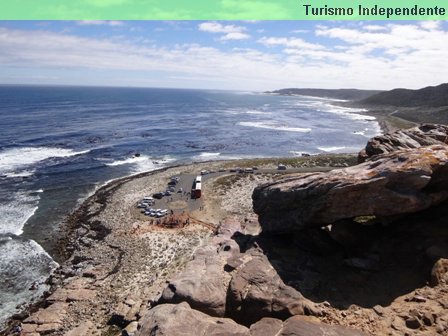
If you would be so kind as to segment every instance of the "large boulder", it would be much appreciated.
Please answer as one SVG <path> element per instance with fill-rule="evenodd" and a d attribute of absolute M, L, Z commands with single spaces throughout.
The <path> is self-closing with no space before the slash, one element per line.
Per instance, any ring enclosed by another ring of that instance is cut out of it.
<path fill-rule="evenodd" d="M 185 302 L 178 304 L 165 304 L 159 305 L 152 309 L 144 316 L 140 322 L 140 329 L 137 331 L 136 336 L 162 336 L 185 335 L 206 335 L 223 336 L 227 335 L 240 336 L 249 336 L 249 331 L 247 327 L 242 326 L 227 318 L 223 318 L 211 317 L 203 313 L 193 309 Z"/>
<path fill-rule="evenodd" d="M 400 130 L 371 138 L 364 149 L 358 154 L 358 161 L 363 162 L 375 155 L 390 153 L 397 150 L 418 148 L 424 146 L 448 144 L 448 125 L 428 124 L 422 124 L 420 126 L 404 130 Z"/>
<path fill-rule="evenodd" d="M 448 198 L 448 146 L 435 145 L 426 147 L 397 151 L 392 153 L 373 157 L 369 161 L 349 168 L 334 170 L 327 173 L 292 174 L 274 182 L 262 185 L 255 189 L 252 196 L 254 210 L 259 216 L 259 222 L 264 232 L 288 232 L 301 230 L 307 227 L 325 226 L 339 220 L 361 216 L 385 217 L 416 212 L 433 206 Z"/>
<path fill-rule="evenodd" d="M 244 254 L 244 263 L 235 270 L 230 284 L 227 305 L 227 314 L 236 321 L 248 326 L 264 317 L 272 317 L 281 319 L 285 319 L 294 315 L 316 315 L 320 314 L 320 310 L 314 303 L 303 297 L 303 295 L 293 288 L 284 284 L 277 272 L 263 253 L 255 249 Z"/>
<path fill-rule="evenodd" d="M 163 291 L 161 296 L 160 303 L 173 303 L 188 302 L 191 307 L 195 309 L 213 316 L 224 316 L 226 308 L 226 300 L 228 287 L 231 280 L 231 275 L 224 269 L 227 263 L 227 259 L 240 252 L 238 244 L 230 238 L 233 233 L 240 228 L 239 224 L 233 221 L 230 221 L 223 224 L 218 235 L 212 238 L 210 243 L 200 248 L 196 251 L 192 261 L 187 264 L 184 270 L 173 279 Z"/>

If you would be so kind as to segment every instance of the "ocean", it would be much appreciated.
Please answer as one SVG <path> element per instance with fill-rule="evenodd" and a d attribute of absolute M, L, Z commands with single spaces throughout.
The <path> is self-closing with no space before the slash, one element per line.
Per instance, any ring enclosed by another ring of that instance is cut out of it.
<path fill-rule="evenodd" d="M 360 110 L 336 106 L 333 100 L 308 97 L 267 95 L 262 93 L 203 90 L 125 88 L 10 86 L 0 86 L 0 323 L 43 292 L 47 288 L 42 283 L 36 291 L 28 289 L 36 282 L 41 284 L 58 264 L 52 257 L 58 229 L 65 216 L 75 209 L 86 197 L 108 181 L 128 175 L 182 163 L 237 158 L 298 156 L 302 153 L 349 153 L 359 151 L 369 138 L 381 132 L 373 117 L 362 114 Z"/>

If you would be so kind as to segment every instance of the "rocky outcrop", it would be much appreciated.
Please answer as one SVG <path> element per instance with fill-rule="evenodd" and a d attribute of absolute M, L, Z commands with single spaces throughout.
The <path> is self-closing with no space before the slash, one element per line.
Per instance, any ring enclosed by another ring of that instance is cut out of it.
<path fill-rule="evenodd" d="M 264 317 L 274 317 L 284 319 L 299 314 L 319 314 L 320 310 L 315 304 L 305 298 L 296 290 L 284 284 L 277 272 L 262 251 L 256 248 L 251 248 L 244 253 L 240 253 L 240 248 L 236 241 L 230 238 L 240 226 L 236 221 L 227 221 L 222 226 L 218 235 L 212 239 L 211 243 L 197 250 L 193 260 L 187 264 L 185 270 L 169 283 L 162 293 L 159 303 L 174 303 L 187 302 L 192 308 L 212 316 L 222 317 L 226 316 L 234 318 L 238 322 L 248 326 Z"/>
<path fill-rule="evenodd" d="M 307 227 L 316 227 L 328 225 L 342 219 L 366 216 L 387 217 L 420 211 L 435 205 L 448 198 L 448 147 L 439 145 L 398 151 L 373 158 L 369 161 L 359 165 L 326 173 L 296 174 L 279 179 L 275 182 L 259 186 L 255 189 L 252 197 L 254 210 L 259 216 L 259 221 L 264 232 L 288 232 L 301 230 Z"/>
<path fill-rule="evenodd" d="M 140 328 L 135 335 L 141 336 L 203 335 L 226 336 L 285 336 L 289 335 L 304 336 L 322 336 L 326 335 L 339 336 L 368 336 L 365 333 L 348 328 L 337 326 L 328 325 L 310 317 L 298 316 L 291 317 L 284 322 L 278 319 L 270 318 L 265 318 L 250 326 L 250 329 L 236 323 L 232 319 L 224 318 L 211 317 L 201 312 L 192 309 L 186 302 L 175 305 L 173 304 L 162 304 L 150 310 L 143 318 L 140 322 Z"/>
<path fill-rule="evenodd" d="M 188 302 L 191 307 L 205 313 L 215 316 L 221 317 L 225 315 L 227 290 L 232 276 L 225 269 L 227 259 L 240 252 L 239 247 L 235 241 L 230 238 L 240 227 L 239 223 L 235 221 L 227 221 L 220 229 L 218 235 L 214 237 L 210 243 L 202 247 L 197 250 L 192 261 L 187 264 L 185 269 L 178 276 L 172 280 L 164 290 L 160 302 L 163 303 L 173 303 Z"/>
<path fill-rule="evenodd" d="M 358 154 L 358 161 L 361 163 L 373 156 L 377 155 L 390 153 L 397 150 L 418 148 L 424 146 L 448 144 L 448 125 L 428 124 L 424 124 L 410 129 L 400 130 L 371 138 L 364 149 Z"/>
<path fill-rule="evenodd" d="M 250 336 L 287 336 L 291 335 L 300 336 L 324 336 L 328 335 L 335 336 L 367 336 L 367 334 L 360 331 L 339 326 L 334 326 L 323 323 L 314 318 L 303 316 L 294 316 L 283 322 L 281 320 L 273 319 L 263 319 L 254 324 L 250 328 Z"/>
<path fill-rule="evenodd" d="M 242 265 L 238 267 L 232 277 L 230 284 L 227 305 L 227 311 L 228 315 L 238 322 L 247 325 L 254 323 L 264 317 L 273 317 L 283 319 L 296 315 L 316 315 L 320 314 L 319 308 L 313 303 L 302 296 L 303 295 L 293 288 L 284 284 L 277 272 L 263 253 L 255 249 L 245 253 L 242 257 Z"/>
<path fill-rule="evenodd" d="M 248 328 L 242 326 L 227 318 L 222 318 L 212 317 L 196 310 L 194 310 L 185 302 L 178 304 L 165 304 L 159 305 L 149 311 L 143 318 L 140 323 L 141 328 L 136 334 L 136 336 L 162 336 L 185 335 L 221 335 L 250 336 Z"/>

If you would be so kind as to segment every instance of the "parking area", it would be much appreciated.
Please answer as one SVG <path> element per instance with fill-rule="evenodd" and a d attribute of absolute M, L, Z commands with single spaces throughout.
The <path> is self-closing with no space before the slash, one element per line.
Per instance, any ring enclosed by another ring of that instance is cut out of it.
<path fill-rule="evenodd" d="M 224 175 L 235 174 L 279 174 L 316 171 L 316 168 L 310 169 L 299 168 L 301 169 L 288 168 L 280 164 L 277 169 L 258 169 L 257 167 L 245 168 L 241 168 L 237 167 L 228 169 L 221 169 L 214 171 L 203 170 L 195 174 L 181 174 L 176 176 L 172 176 L 166 185 L 164 190 L 160 190 L 154 193 L 146 195 L 137 202 L 136 206 L 142 216 L 146 217 L 151 224 L 164 224 L 164 226 L 174 226 L 173 223 L 180 224 L 188 224 L 190 215 L 196 211 L 201 210 L 204 205 L 203 200 L 204 195 L 195 198 L 196 192 L 192 194 L 197 176 L 200 176 L 201 184 L 205 184 L 209 179 L 213 179 Z M 332 168 L 319 167 L 318 171 L 322 171 L 331 170 Z"/>

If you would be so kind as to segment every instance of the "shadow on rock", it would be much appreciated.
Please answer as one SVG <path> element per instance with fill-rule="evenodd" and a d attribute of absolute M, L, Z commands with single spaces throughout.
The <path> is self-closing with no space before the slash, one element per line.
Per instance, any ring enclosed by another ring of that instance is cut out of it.
<path fill-rule="evenodd" d="M 416 214 L 403 216 L 388 223 L 378 221 L 374 218 L 359 218 L 354 221 L 345 220 L 323 229 L 307 229 L 293 234 L 285 235 L 262 234 L 257 237 L 244 236 L 240 232 L 233 236 L 243 252 L 254 245 L 261 249 L 284 283 L 300 292 L 304 297 L 314 302 L 328 301 L 332 306 L 341 309 L 346 309 L 353 304 L 368 308 L 378 305 L 387 306 L 396 298 L 428 284 L 433 265 L 440 258 L 448 258 L 448 228 L 444 223 L 448 215 L 447 202 L 439 206 Z"/>

